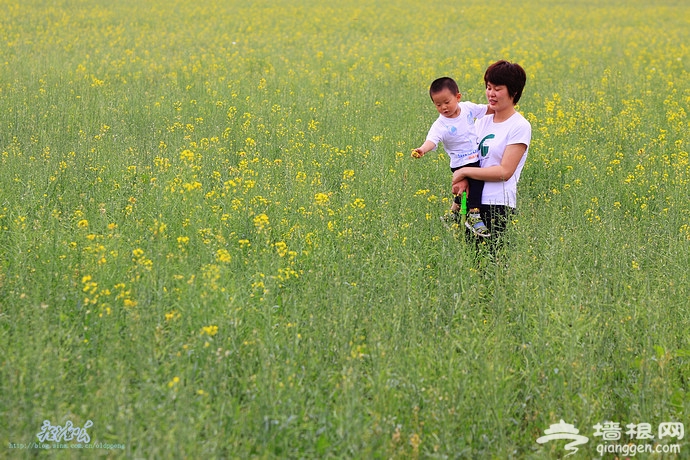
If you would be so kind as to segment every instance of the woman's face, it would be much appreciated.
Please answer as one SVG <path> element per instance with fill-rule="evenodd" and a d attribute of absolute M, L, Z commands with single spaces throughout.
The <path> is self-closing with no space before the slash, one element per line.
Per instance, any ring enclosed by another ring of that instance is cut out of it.
<path fill-rule="evenodd" d="M 495 85 L 487 81 L 486 88 L 486 95 L 489 108 L 493 109 L 495 112 L 499 112 L 508 108 L 514 108 L 513 99 L 510 95 L 506 85 Z"/>

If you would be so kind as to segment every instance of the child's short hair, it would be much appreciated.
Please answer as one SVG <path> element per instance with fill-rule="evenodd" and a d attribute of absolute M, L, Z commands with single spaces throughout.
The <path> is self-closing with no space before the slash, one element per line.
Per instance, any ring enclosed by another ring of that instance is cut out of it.
<path fill-rule="evenodd" d="M 429 92 L 430 96 L 431 96 L 444 90 L 444 89 L 448 89 L 454 95 L 459 94 L 459 88 L 456 82 L 452 78 L 448 77 L 442 77 L 433 81 L 430 86 Z"/>
<path fill-rule="evenodd" d="M 526 74 L 524 70 L 519 64 L 511 63 L 505 60 L 499 60 L 488 67 L 484 76 L 484 80 L 485 84 L 490 83 L 494 85 L 505 85 L 509 93 L 513 99 L 513 103 L 517 104 L 520 98 L 526 83 Z"/>

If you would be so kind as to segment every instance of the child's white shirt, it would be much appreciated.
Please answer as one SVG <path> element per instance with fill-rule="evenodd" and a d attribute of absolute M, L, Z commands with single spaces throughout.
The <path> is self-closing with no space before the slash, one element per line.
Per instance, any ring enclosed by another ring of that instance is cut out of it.
<path fill-rule="evenodd" d="M 461 113 L 456 117 L 450 118 L 440 115 L 430 128 L 426 140 L 433 142 L 437 147 L 440 143 L 450 158 L 450 168 L 456 168 L 479 160 L 477 133 L 475 127 L 475 120 L 482 118 L 486 115 L 487 105 L 461 101 L 459 104 Z"/>

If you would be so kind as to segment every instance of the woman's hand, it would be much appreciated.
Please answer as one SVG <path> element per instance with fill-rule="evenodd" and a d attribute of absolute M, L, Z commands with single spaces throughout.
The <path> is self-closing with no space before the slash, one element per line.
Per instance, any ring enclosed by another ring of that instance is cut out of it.
<path fill-rule="evenodd" d="M 467 178 L 466 174 L 466 168 L 461 168 L 453 172 L 453 184 L 459 181 Z"/>
<path fill-rule="evenodd" d="M 469 191 L 469 185 L 465 173 L 465 167 L 457 170 L 453 173 L 452 186 L 452 190 L 453 194 L 457 195 L 461 195 L 463 191 Z"/>
<path fill-rule="evenodd" d="M 458 180 L 455 174 L 461 171 L 459 170 L 454 173 L 452 185 L 452 193 L 455 195 L 461 195 L 465 191 L 469 192 L 469 184 L 467 179 L 461 176 Z"/>

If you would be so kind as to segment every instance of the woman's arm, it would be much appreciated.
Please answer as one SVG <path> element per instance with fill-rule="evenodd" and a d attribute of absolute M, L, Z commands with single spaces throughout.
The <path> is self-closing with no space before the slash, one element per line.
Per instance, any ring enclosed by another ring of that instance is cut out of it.
<path fill-rule="evenodd" d="M 484 168 L 476 167 L 467 167 L 456 170 L 453 175 L 453 193 L 456 193 L 456 183 L 460 188 L 460 182 L 464 179 L 471 178 L 488 182 L 502 182 L 511 178 L 527 148 L 527 144 L 511 144 L 506 147 L 502 157 L 501 164 Z"/>

